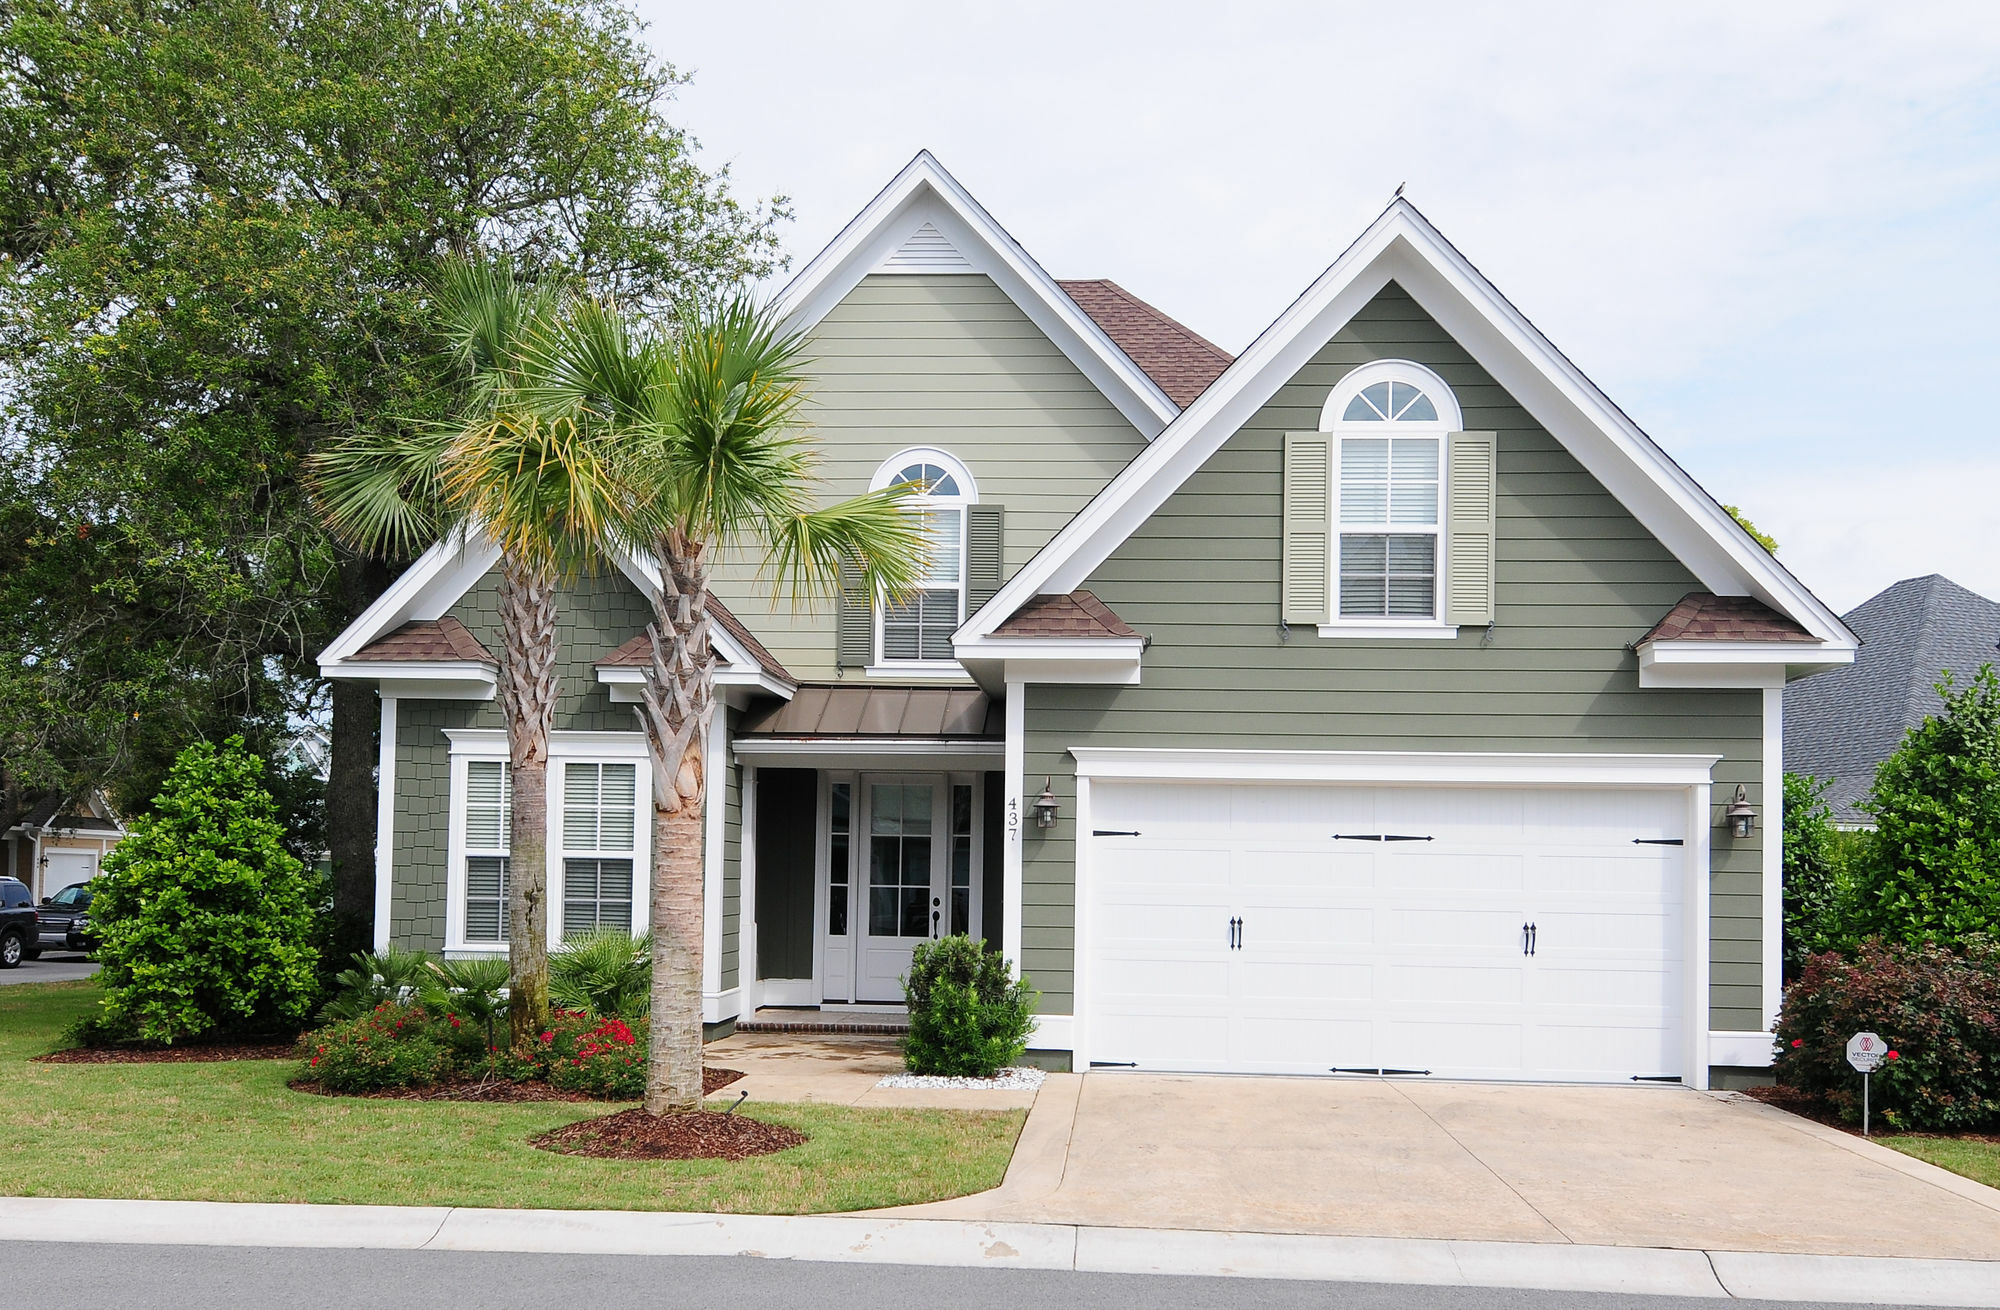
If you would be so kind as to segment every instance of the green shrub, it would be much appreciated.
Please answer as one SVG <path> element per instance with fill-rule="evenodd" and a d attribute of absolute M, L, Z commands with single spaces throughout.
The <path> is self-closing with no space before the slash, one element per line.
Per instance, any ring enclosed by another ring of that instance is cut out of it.
<path fill-rule="evenodd" d="M 2000 950 L 1989 939 L 1971 938 L 1955 951 L 1930 943 L 1915 945 L 1866 940 L 1847 958 L 1831 952 L 1808 958 L 1798 980 L 1786 987 L 1778 1025 L 1775 1073 L 1781 1083 L 1809 1094 L 1855 1123 L 1860 1119 L 1861 1080 L 1846 1060 L 1846 1044 L 1855 1033 L 1872 1030 L 1883 1038 L 1894 1055 L 1874 1076 L 1871 1097 L 1876 1114 L 1901 1131 L 1976 1131 L 2000 1126 Z"/>
<path fill-rule="evenodd" d="M 166 1044 L 215 1031 L 298 1030 L 317 998 L 314 883 L 298 860 L 284 850 L 272 799 L 262 786 L 263 763 L 235 736 L 220 747 L 201 742 L 181 752 L 150 812 L 134 820 L 129 835 L 108 855 L 94 884 L 93 927 L 98 936 L 106 1027 L 145 1040 Z"/>
<path fill-rule="evenodd" d="M 354 1092 L 426 1086 L 439 1082 L 454 1071 L 453 1048 L 438 1029 L 451 1027 L 451 1021 L 441 1023 L 421 1006 L 385 1002 L 366 1015 L 328 1025 L 299 1039 L 299 1053 L 306 1063 L 301 1073 L 333 1091 Z"/>
<path fill-rule="evenodd" d="M 902 1045 L 908 1070 L 923 1075 L 985 1077 L 1019 1059 L 1026 1048 L 1038 996 L 1025 980 L 1013 978 L 1010 965 L 999 953 L 961 934 L 918 943 L 904 985 L 911 1029 Z"/>
<path fill-rule="evenodd" d="M 371 1012 L 384 1002 L 404 1003 L 411 999 L 430 978 L 428 955 L 420 951 L 407 951 L 390 945 L 385 951 L 356 953 L 351 956 L 352 966 L 334 976 L 335 995 L 320 1009 L 318 1017 L 322 1023 L 358 1018 Z"/>
<path fill-rule="evenodd" d="M 1857 927 L 1861 933 L 1912 943 L 1932 938 L 1949 943 L 1973 933 L 2000 935 L 2000 678 L 1988 664 L 1960 691 L 1948 672 L 1937 688 L 1945 701 L 1941 710 L 1910 731 L 1901 747 L 1881 765 L 1867 806 L 1878 820 L 1857 870 Z"/>
<path fill-rule="evenodd" d="M 1827 780 L 1786 772 L 1783 782 L 1783 966 L 1786 979 L 1796 978 L 1808 957 L 1843 946 L 1849 941 L 1851 908 L 1844 876 L 1844 849 L 1824 797 L 1830 784 Z"/>
<path fill-rule="evenodd" d="M 476 1035 L 481 1045 L 489 1047 L 498 1042 L 498 1034 L 506 1028 L 507 1002 L 506 992 L 510 971 L 508 959 L 498 957 L 449 961 L 426 961 L 419 994 L 426 1006 L 437 1013 L 461 1019 L 467 1040 Z"/>
<path fill-rule="evenodd" d="M 637 1031 L 616 1016 L 598 1019 L 580 1031 L 575 1012 L 563 1012 L 555 1022 L 564 1029 L 559 1038 L 551 1037 L 547 1077 L 552 1087 L 608 1100 L 637 1100 L 644 1096 L 648 1047 L 643 1021 Z"/>
<path fill-rule="evenodd" d="M 550 959 L 549 1001 L 554 1007 L 631 1021 L 646 1017 L 650 1010 L 652 973 L 651 964 L 652 947 L 650 933 L 636 938 L 622 929 L 601 929 L 577 936 L 553 952 Z"/>

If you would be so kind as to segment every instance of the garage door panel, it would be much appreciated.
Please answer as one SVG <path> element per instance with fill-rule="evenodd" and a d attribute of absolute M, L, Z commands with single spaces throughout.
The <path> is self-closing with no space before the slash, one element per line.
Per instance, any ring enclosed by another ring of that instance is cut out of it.
<path fill-rule="evenodd" d="M 1483 844 L 1520 842 L 1527 833 L 1526 794 L 1520 791 L 1476 789 L 1397 788 L 1379 790 L 1376 811 L 1383 832 L 1411 836 L 1430 836 L 1437 840 Z"/>
<path fill-rule="evenodd" d="M 1657 1027 L 1542 1023 L 1526 1035 L 1526 1052 L 1530 1066 L 1554 1076 L 1585 1077 L 1608 1068 L 1623 1071 L 1623 1079 L 1681 1073 L 1679 1055 Z M 1590 1056 L 1587 1062 L 1576 1058 L 1581 1052 Z"/>
<path fill-rule="evenodd" d="M 1427 1070 L 1436 1075 L 1507 1077 L 1515 1075 L 1526 1066 L 1524 1036 L 1520 1024 L 1501 1020 L 1487 1021 L 1451 1019 L 1401 1019 L 1385 1023 L 1380 1045 L 1386 1063 L 1392 1067 Z"/>
<path fill-rule="evenodd" d="M 1486 1004 L 1518 1005 L 1522 1002 L 1525 985 L 1523 971 L 1511 963 L 1503 967 L 1484 967 L 1427 963 L 1383 966 L 1388 981 L 1383 993 L 1385 1000 L 1418 1004 L 1473 1005 Z"/>
<path fill-rule="evenodd" d="M 1534 858 L 1526 870 L 1526 886 L 1529 891 L 1607 896 L 1623 895 L 1655 903 L 1678 891 L 1678 862 L 1614 851 L 1596 850 Z"/>
<path fill-rule="evenodd" d="M 1252 896 L 1267 889 L 1293 896 L 1365 891 L 1378 883 L 1374 856 L 1280 846 L 1267 842 L 1257 842 L 1238 847 L 1233 856 L 1234 885 Z"/>
<path fill-rule="evenodd" d="M 1524 1001 L 1539 1009 L 1566 1006 L 1606 1009 L 1625 1007 L 1655 1015 L 1675 1009 L 1677 984 L 1673 975 L 1661 968 L 1561 968 L 1538 961 L 1536 967 L 1524 975 Z"/>
<path fill-rule="evenodd" d="M 1248 1072 L 1289 1073 L 1306 1072 L 1325 1073 L 1344 1062 L 1362 1063 L 1374 1060 L 1373 1023 L 1367 1019 L 1314 1017 L 1309 1015 L 1285 1018 L 1251 1015 L 1241 1018 L 1234 1033 L 1231 1067 Z"/>
<path fill-rule="evenodd" d="M 1397 907 L 1383 915 L 1385 932 L 1380 944 L 1390 947 L 1430 949 L 1440 948 L 1503 952 L 1510 955 L 1520 949 L 1521 926 L 1528 919 L 1516 906 L 1489 910 Z"/>
<path fill-rule="evenodd" d="M 1302 1013 L 1311 1009 L 1316 1003 L 1371 1000 L 1375 993 L 1375 965 L 1310 961 L 1243 961 L 1239 969 L 1241 999 L 1250 1006 L 1270 1005 Z"/>
<path fill-rule="evenodd" d="M 1519 855 L 1490 855 L 1470 858 L 1466 853 L 1440 852 L 1385 857 L 1382 882 L 1414 891 L 1438 892 L 1449 891 L 1520 891 L 1524 884 L 1526 860 Z"/>
<path fill-rule="evenodd" d="M 1228 963 L 1220 959 L 1208 962 L 1190 961 L 1183 958 L 1122 958 L 1109 954 L 1099 960 L 1098 982 L 1107 997 L 1141 1001 L 1151 997 L 1197 1000 L 1225 997 L 1230 989 Z"/>
<path fill-rule="evenodd" d="M 1246 949 L 1255 950 L 1257 958 L 1273 954 L 1290 957 L 1305 953 L 1317 953 L 1349 947 L 1366 947 L 1374 941 L 1376 916 L 1374 910 L 1333 906 L 1291 906 L 1265 901 L 1241 905 L 1241 939 Z"/>

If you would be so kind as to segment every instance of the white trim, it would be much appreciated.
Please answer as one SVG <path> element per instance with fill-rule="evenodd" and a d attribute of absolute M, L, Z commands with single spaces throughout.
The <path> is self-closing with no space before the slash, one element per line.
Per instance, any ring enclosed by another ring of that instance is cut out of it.
<path fill-rule="evenodd" d="M 1452 639 L 1458 635 L 1459 626 L 1442 622 L 1418 623 L 1382 622 L 1352 619 L 1316 624 L 1317 636 L 1328 639 Z M 1439 594 L 1442 595 L 1443 579 L 1439 573 Z M 1443 537 L 1440 528 L 1439 542 L 1442 549 Z"/>
<path fill-rule="evenodd" d="M 1712 857 L 1711 784 L 1706 781 L 1688 788 L 1685 838 L 1686 866 L 1684 921 L 1686 937 L 1684 950 L 1688 981 L 1683 1017 L 1686 1057 L 1684 1084 L 1700 1091 L 1710 1088 L 1707 1033 L 1712 1015 L 1710 941 L 1713 929 L 1711 903 Z"/>
<path fill-rule="evenodd" d="M 1648 666 L 1642 659 L 1639 671 L 1639 686 L 1643 689 L 1757 689 L 1783 687 L 1788 671 L 1782 666 L 1738 664 Z"/>
<path fill-rule="evenodd" d="M 740 986 L 723 990 L 703 991 L 703 1021 L 707 1024 L 713 1024 L 740 1017 L 743 1012 L 743 1001 L 742 990 Z"/>
<path fill-rule="evenodd" d="M 722 988 L 723 921 L 725 913 L 725 838 L 728 771 L 730 767 L 726 711 L 719 707 L 712 714 L 705 751 L 706 785 L 704 816 L 704 913 L 702 986 L 705 994 L 718 994 Z M 640 808 L 646 814 L 649 839 L 652 807 L 646 804 Z"/>
<path fill-rule="evenodd" d="M 960 662 L 955 659 L 922 661 L 884 661 L 868 664 L 863 671 L 865 676 L 899 681 L 939 679 L 970 680 L 970 675 Z M 875 627 L 878 651 L 880 646 L 881 630 L 880 605 L 873 607 L 877 612 Z"/>
<path fill-rule="evenodd" d="M 389 588 L 319 654 L 322 666 L 340 664 L 390 630 L 408 621 L 439 618 L 497 562 L 500 550 L 483 535 L 471 536 L 457 530 L 427 549 Z"/>
<path fill-rule="evenodd" d="M 1076 1068 L 1079 1053 L 1087 1053 L 1089 1035 L 1087 1019 L 1094 983 L 1090 969 L 1082 967 L 1082 962 L 1093 957 L 1097 927 L 1091 897 L 1084 895 L 1085 890 L 1094 886 L 1094 841 L 1087 840 L 1094 823 L 1091 778 L 1079 769 L 1075 777 L 1076 800 L 1073 821 L 1074 841 L 1072 902 L 1075 944 L 1071 970 L 1072 998 L 1072 1018 L 1068 1024 L 1050 1026 L 1050 1041 L 1056 1028 L 1064 1029 L 1074 1072 L 1086 1072 L 1087 1068 Z M 1038 1020 L 1037 1035 L 1044 1029 Z"/>
<path fill-rule="evenodd" d="M 742 1006 L 740 1013 L 753 1013 L 760 999 L 757 971 L 756 869 L 757 771 L 755 764 L 745 762 L 740 785 L 742 790 L 739 808 L 739 864 L 738 983 Z"/>
<path fill-rule="evenodd" d="M 1318 431 L 1330 433 L 1348 426 L 1342 416 L 1347 403 L 1364 389 L 1380 381 L 1396 381 L 1410 384 L 1430 398 L 1438 412 L 1438 418 L 1430 422 L 1384 422 L 1378 430 L 1385 436 L 1409 432 L 1440 436 L 1463 429 L 1462 411 L 1450 386 L 1434 371 L 1414 361 L 1396 358 L 1375 360 L 1354 368 L 1331 390 L 1322 408 Z M 1355 429 L 1358 434 L 1370 425 L 1362 422 Z"/>
<path fill-rule="evenodd" d="M 1804 625 L 1827 649 L 1852 651 L 1857 641 L 1837 616 L 1741 529 L 1730 516 L 1548 341 L 1407 202 L 1399 198 L 1200 397 L 1083 509 L 960 630 L 967 638 L 984 636 L 1035 595 L 1074 591 L 1382 288 L 1394 279 L 1421 306 L 1712 592 L 1753 595 Z"/>
<path fill-rule="evenodd" d="M 775 302 L 788 332 L 804 332 L 820 321 L 864 278 L 927 223 L 965 259 L 970 271 L 988 275 L 1147 439 L 1155 437 L 1179 411 L 1170 398 L 1088 316 L 928 151 L 920 151 L 780 293 Z"/>
<path fill-rule="evenodd" d="M 448 753 L 446 887 L 444 950 L 448 952 L 510 953 L 507 941 L 469 941 L 466 936 L 466 804 L 468 764 L 475 761 L 509 763 L 510 750 L 504 730 L 445 730 L 451 745 Z M 511 910 L 503 898 L 501 912 L 503 926 Z M 511 772 L 506 782 L 511 796 Z"/>
<path fill-rule="evenodd" d="M 1074 1035 L 1076 1019 L 1071 1015 L 1038 1014 L 1034 1016 L 1032 1029 L 1028 1044 L 1029 1050 L 1074 1051 L 1076 1043 Z"/>
<path fill-rule="evenodd" d="M 610 760 L 649 759 L 650 753 L 643 733 L 636 731 L 583 731 L 557 730 L 549 734 L 549 750 L 551 758 L 585 756 Z M 441 729 L 450 743 L 450 754 L 495 758 L 507 758 L 509 753 L 508 735 L 506 729 Z"/>
<path fill-rule="evenodd" d="M 764 767 L 911 772 L 942 772 L 992 768 L 1005 757 L 1001 743 L 946 742 L 934 745 L 799 739 L 758 739 L 747 744 L 739 738 L 735 746 L 736 757 Z"/>
<path fill-rule="evenodd" d="M 1758 1032 L 1710 1031 L 1707 1035 L 1707 1057 L 1709 1065 L 1758 1068 L 1769 1068 L 1774 1062 L 1775 1035 L 1771 1032 Z"/>
<path fill-rule="evenodd" d="M 911 463 L 929 463 L 938 465 L 960 485 L 956 494 L 939 496 L 926 493 L 918 498 L 925 503 L 952 503 L 975 504 L 979 499 L 977 484 L 963 461 L 943 449 L 932 446 L 914 446 L 902 450 L 882 461 L 871 477 L 869 488 L 871 492 L 882 490 L 892 484 L 895 476 Z"/>
<path fill-rule="evenodd" d="M 378 953 L 388 950 L 391 940 L 394 811 L 396 788 L 395 772 L 397 721 L 397 699 L 392 695 L 380 696 L 380 715 L 377 775 L 378 798 L 376 828 L 374 906 L 374 948 Z"/>
<path fill-rule="evenodd" d="M 760 980 L 758 1007 L 810 1007 L 820 1004 L 818 980 L 813 978 L 799 979 L 773 979 Z"/>
<path fill-rule="evenodd" d="M 1071 747 L 1079 777 L 1100 778 L 1253 782 L 1330 782 L 1394 784 L 1645 787 L 1708 785 L 1718 755 L 1674 754 L 1414 752 Z"/>
<path fill-rule="evenodd" d="M 1003 771 L 1002 953 L 1021 969 L 1023 894 L 1023 774 L 1025 763 L 1025 684 L 1011 681 L 1005 685 L 1005 735 Z"/>
<path fill-rule="evenodd" d="M 1763 813 L 1760 817 L 1762 843 L 1761 922 L 1762 927 L 1761 1010 L 1764 1029 L 1775 1031 L 1782 992 L 1783 907 L 1783 687 L 1766 688 L 1763 693 L 1762 789 Z"/>

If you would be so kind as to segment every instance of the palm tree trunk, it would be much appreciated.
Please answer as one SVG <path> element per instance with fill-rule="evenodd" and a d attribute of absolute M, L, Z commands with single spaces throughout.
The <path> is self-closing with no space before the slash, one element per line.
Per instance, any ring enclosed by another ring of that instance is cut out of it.
<path fill-rule="evenodd" d="M 701 990 L 704 940 L 705 810 L 709 762 L 704 749 L 713 711 L 714 654 L 710 640 L 706 546 L 671 533 L 656 543 L 661 575 L 653 593 L 652 655 L 637 712 L 648 738 L 653 774 L 651 923 L 654 939 L 650 1048 L 645 1109 L 655 1115 L 697 1110 L 703 1094 Z"/>
<path fill-rule="evenodd" d="M 553 577 L 508 554 L 502 559 L 500 593 L 501 640 L 500 701 L 508 727 L 512 810 L 509 841 L 509 940 L 510 1037 L 515 1048 L 530 1046 L 548 1023 L 547 785 L 549 740 L 557 694 L 555 585 Z"/>

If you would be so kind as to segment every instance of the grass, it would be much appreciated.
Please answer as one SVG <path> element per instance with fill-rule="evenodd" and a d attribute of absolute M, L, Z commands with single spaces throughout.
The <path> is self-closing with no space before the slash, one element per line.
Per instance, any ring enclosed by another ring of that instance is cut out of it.
<path fill-rule="evenodd" d="M 1941 1137 L 1921 1135 L 1876 1136 L 1877 1142 L 1990 1187 L 2000 1188 L 2000 1140 L 1988 1139 Z"/>
<path fill-rule="evenodd" d="M 569 1157 L 532 1148 L 529 1139 L 549 1129 L 621 1107 L 571 1103 L 502 1105 L 331 1098 L 294 1092 L 285 1085 L 298 1069 L 292 1061 L 104 1065 L 31 1063 L 30 1057 L 60 1047 L 63 1024 L 95 1005 L 100 994 L 94 983 L 15 984 L 0 989 L 0 1101 L 11 1108 L 6 1192 L 27 1196 L 588 1209 L 664 1210 L 791 1214 L 861 1209 L 932 1201 L 992 1188 L 1001 1181 L 1025 1114 L 762 1104 L 750 1107 L 758 1118 L 795 1127 L 810 1139 L 797 1149 L 743 1161 L 629 1162 Z"/>

